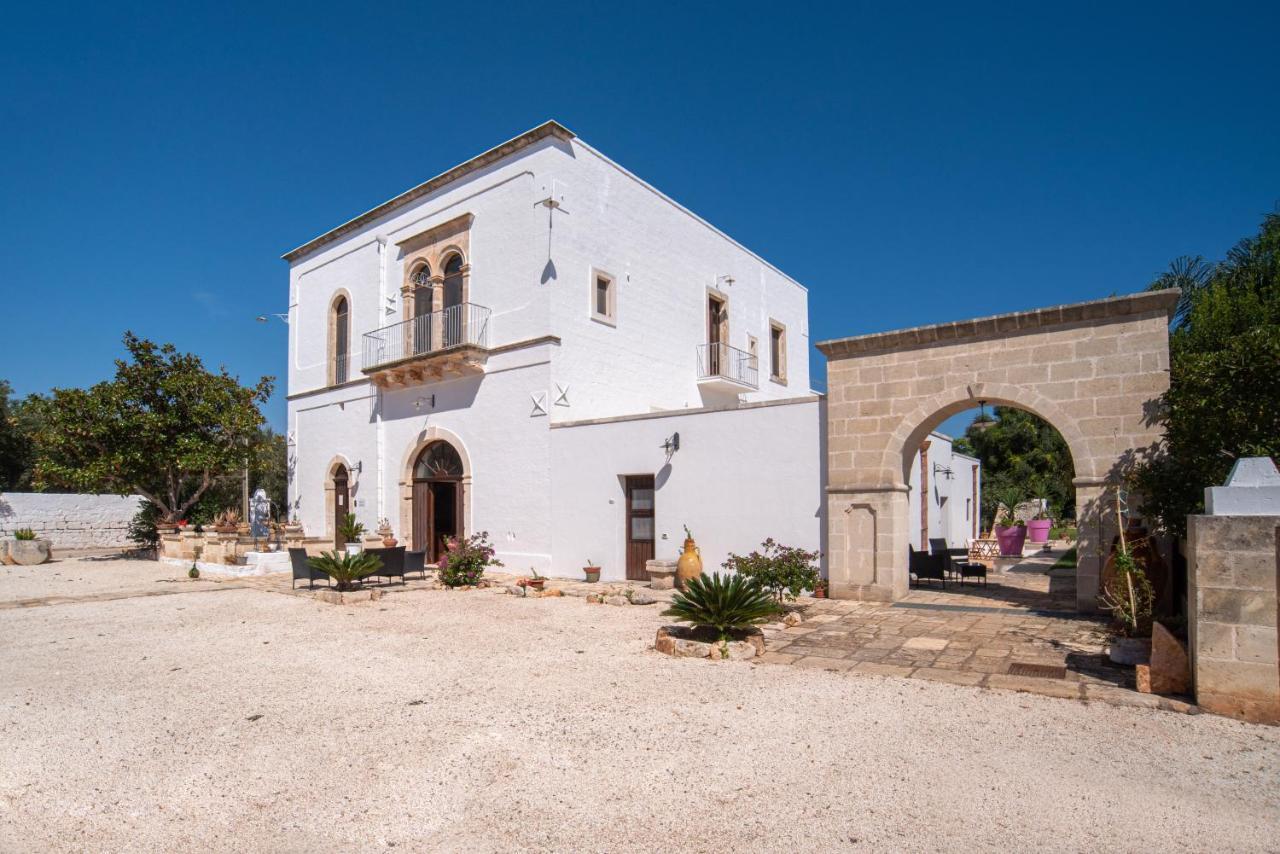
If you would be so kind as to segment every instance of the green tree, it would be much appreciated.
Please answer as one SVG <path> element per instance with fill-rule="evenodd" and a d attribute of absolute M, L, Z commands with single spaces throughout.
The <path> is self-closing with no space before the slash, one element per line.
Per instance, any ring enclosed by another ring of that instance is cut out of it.
<path fill-rule="evenodd" d="M 115 379 L 84 389 L 55 389 L 49 397 L 36 400 L 38 427 L 34 435 L 36 451 L 36 483 L 87 491 L 141 494 L 154 505 L 162 522 L 172 522 L 182 518 L 218 480 L 240 471 L 253 452 L 263 420 L 259 407 L 267 400 L 273 387 L 273 377 L 264 377 L 253 387 L 244 387 L 223 368 L 217 374 L 206 370 L 198 356 L 180 353 L 171 344 L 158 345 L 127 332 L 123 342 L 131 358 L 117 361 Z"/>
<path fill-rule="evenodd" d="M 982 462 L 982 511 L 985 524 L 990 525 L 997 509 L 996 495 L 1011 485 L 1029 498 L 1047 498 L 1050 515 L 1057 519 L 1074 517 L 1073 463 L 1066 442 L 1052 425 L 1030 412 L 1012 407 L 995 406 L 995 420 L 988 420 L 986 429 L 980 429 L 971 424 L 964 436 L 957 439 L 953 447 L 961 452 L 975 456 Z"/>
<path fill-rule="evenodd" d="M 285 437 L 264 426 L 259 429 L 251 441 L 248 467 L 250 490 L 262 487 L 272 502 L 274 511 L 280 519 L 287 519 L 288 450 Z M 194 523 L 208 524 L 218 512 L 229 507 L 239 507 L 241 502 L 243 469 L 216 480 L 185 517 Z"/>
<path fill-rule="evenodd" d="M 1185 536 L 1187 515 L 1203 512 L 1204 487 L 1222 484 L 1235 460 L 1244 456 L 1280 456 L 1280 213 L 1267 214 L 1257 236 L 1241 240 L 1220 263 L 1210 263 L 1201 258 L 1180 258 L 1152 284 L 1152 290 L 1178 286 L 1182 291 L 1170 338 L 1171 383 L 1156 417 L 1166 433 L 1157 454 L 1134 471 L 1134 485 L 1145 498 L 1144 511 L 1161 528 L 1177 536 Z"/>
<path fill-rule="evenodd" d="M 34 448 L 29 434 L 26 414 L 22 403 L 11 400 L 12 388 L 8 381 L 0 380 L 0 490 L 11 491 L 26 491 L 31 489 L 32 470 L 34 459 Z"/>

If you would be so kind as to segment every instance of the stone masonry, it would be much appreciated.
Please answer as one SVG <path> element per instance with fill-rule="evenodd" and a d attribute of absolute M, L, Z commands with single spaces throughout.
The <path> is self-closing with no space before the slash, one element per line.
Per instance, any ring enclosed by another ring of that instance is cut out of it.
<path fill-rule="evenodd" d="M 128 526 L 139 507 L 141 496 L 41 493 L 2 493 L 0 497 L 0 538 L 12 537 L 15 530 L 30 527 L 41 537 L 51 540 L 54 549 L 71 549 L 120 546 L 129 545 Z"/>
<path fill-rule="evenodd" d="M 835 597 L 888 601 L 907 595 L 907 548 L 909 535 L 907 470 L 920 443 L 946 418 L 982 403 L 1026 408 L 1060 430 L 1072 454 L 1076 478 L 1079 549 L 1077 608 L 1096 611 L 1100 568 L 1115 525 L 1103 507 L 1104 494 L 1128 464 L 1148 453 L 1161 438 L 1151 416 L 1169 382 L 1168 320 L 1178 298 L 1178 290 L 1166 290 L 1017 313 L 822 342 L 816 346 L 828 357 L 828 467 L 827 510 L 830 594 Z"/>
<path fill-rule="evenodd" d="M 1230 515 L 1197 515 L 1188 518 L 1188 594 L 1192 613 L 1189 622 L 1190 653 L 1197 703 L 1208 711 L 1258 722 L 1280 723 L 1280 638 L 1277 601 L 1280 582 L 1280 517 L 1273 503 L 1265 500 L 1270 492 L 1280 488 L 1280 477 L 1268 459 L 1238 461 L 1226 486 L 1209 489 L 1209 512 L 1226 508 L 1236 511 Z M 1265 463 L 1258 478 L 1259 462 Z"/>

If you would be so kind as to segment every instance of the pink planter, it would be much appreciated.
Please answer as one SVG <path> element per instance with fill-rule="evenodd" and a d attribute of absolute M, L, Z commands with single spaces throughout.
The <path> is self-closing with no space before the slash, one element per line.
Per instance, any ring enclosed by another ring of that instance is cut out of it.
<path fill-rule="evenodd" d="M 996 527 L 995 532 L 1000 548 L 1000 556 L 1021 556 L 1026 538 L 1027 528 L 1020 526 Z"/>
<path fill-rule="evenodd" d="M 1046 519 L 1044 520 L 1031 520 L 1026 523 L 1027 531 L 1027 536 L 1030 542 L 1038 544 L 1042 544 L 1047 542 L 1052 524 L 1051 520 Z"/>

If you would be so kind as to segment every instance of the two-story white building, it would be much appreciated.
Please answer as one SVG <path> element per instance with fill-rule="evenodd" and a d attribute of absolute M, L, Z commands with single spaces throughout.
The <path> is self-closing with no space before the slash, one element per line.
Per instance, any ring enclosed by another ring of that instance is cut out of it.
<path fill-rule="evenodd" d="M 813 549 L 822 548 L 823 467 L 821 397 L 810 391 L 806 288 L 553 122 L 548 122 L 386 202 L 284 255 L 290 266 L 288 428 L 291 445 L 290 505 L 310 536 L 336 537 L 336 521 L 349 510 L 371 529 L 386 517 L 401 541 L 437 557 L 445 537 L 488 530 L 501 560 L 512 570 L 576 576 L 587 563 L 602 565 L 604 579 L 644 578 L 645 559 L 675 557 L 686 524 L 695 533 L 708 569 L 716 568 L 729 551 L 748 552 L 767 537 Z"/>

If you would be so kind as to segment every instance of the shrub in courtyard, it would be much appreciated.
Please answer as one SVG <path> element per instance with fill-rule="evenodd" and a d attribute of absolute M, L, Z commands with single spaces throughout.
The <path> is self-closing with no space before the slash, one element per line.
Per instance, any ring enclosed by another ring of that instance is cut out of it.
<path fill-rule="evenodd" d="M 769 621 L 781 612 L 781 607 L 772 595 L 754 580 L 741 575 L 722 575 L 716 573 L 710 576 L 700 576 L 686 580 L 684 592 L 674 595 L 671 606 L 662 614 L 692 624 L 696 628 L 706 627 L 715 630 L 720 641 L 728 640 L 732 634 Z"/>
<path fill-rule="evenodd" d="M 36 539 L 36 534 L 33 529 L 28 527 L 15 530 L 14 535 L 14 539 L 21 541 L 30 541 Z"/>
<path fill-rule="evenodd" d="M 308 562 L 311 567 L 329 576 L 335 583 L 339 591 L 350 590 L 355 583 L 373 574 L 382 566 L 382 561 L 377 555 L 367 552 L 352 554 L 334 551 L 324 553 L 317 557 L 309 558 Z"/>
<path fill-rule="evenodd" d="M 356 515 L 348 512 L 343 518 L 339 526 L 339 533 L 343 538 L 343 542 L 352 543 L 359 542 L 363 536 L 366 530 L 365 526 L 357 520 Z"/>
<path fill-rule="evenodd" d="M 486 567 L 491 566 L 499 567 L 504 565 L 494 557 L 494 550 L 490 542 L 487 531 L 474 534 L 464 539 L 448 538 L 445 554 L 440 558 L 438 575 L 441 582 L 447 586 L 454 587 L 475 584 L 480 580 Z"/>
<path fill-rule="evenodd" d="M 158 513 L 156 507 L 148 501 L 143 500 L 128 526 L 127 537 L 141 550 L 155 551 L 159 547 L 160 535 L 157 526 Z"/>
<path fill-rule="evenodd" d="M 749 555 L 743 556 L 731 553 L 722 566 L 756 582 L 779 602 L 796 599 L 802 591 L 816 589 L 820 581 L 820 575 L 816 563 L 821 553 L 783 545 L 770 538 L 761 543 L 761 551 L 752 551 Z"/>

